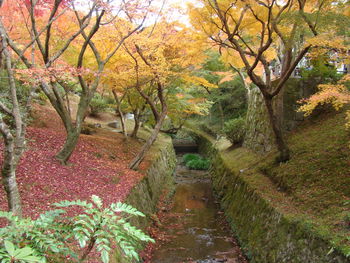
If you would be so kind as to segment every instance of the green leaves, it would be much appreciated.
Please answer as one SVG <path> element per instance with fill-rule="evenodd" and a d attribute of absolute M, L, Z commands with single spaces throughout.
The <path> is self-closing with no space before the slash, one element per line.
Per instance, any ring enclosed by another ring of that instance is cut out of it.
<path fill-rule="evenodd" d="M 93 202 L 98 208 L 101 208 L 102 206 L 102 201 L 98 196 L 94 195 L 93 194 L 91 198 Z"/>
<path fill-rule="evenodd" d="M 196 154 L 185 154 L 183 157 L 183 161 L 185 164 L 187 168 L 195 170 L 208 170 L 210 166 L 210 161 Z"/>
<path fill-rule="evenodd" d="M 146 216 L 141 212 L 140 212 L 131 206 L 120 202 L 113 204 L 110 206 L 111 210 L 117 213 L 120 212 L 124 212 L 132 215 L 144 217 Z"/>
<path fill-rule="evenodd" d="M 87 201 L 75 200 L 77 201 L 62 201 L 58 203 L 54 203 L 53 205 L 57 207 L 63 207 L 76 206 L 80 206 L 84 208 L 91 208 L 94 206 L 90 203 L 85 202 Z"/>
<path fill-rule="evenodd" d="M 103 263 L 108 263 L 109 261 L 109 254 L 107 250 L 103 250 L 101 253 L 101 258 Z"/>
<path fill-rule="evenodd" d="M 225 134 L 227 138 L 233 145 L 236 144 L 242 143 L 245 135 L 245 122 L 244 118 L 240 117 L 238 118 L 232 119 L 226 122 L 225 122 L 223 131 Z"/>
<path fill-rule="evenodd" d="M 4 246 L 5 244 L 5 248 L 9 255 L 13 257 L 15 253 L 15 248 L 13 244 L 13 243 L 10 242 L 6 240 L 5 239 Z"/>
<path fill-rule="evenodd" d="M 16 216 L 15 216 L 10 212 L 0 211 L 0 218 L 3 217 L 1 218 L 6 218 L 8 220 L 12 222 L 14 221 L 18 221 L 19 218 Z"/>
<path fill-rule="evenodd" d="M 38 262 L 38 263 L 45 262 L 45 259 L 41 257 L 35 256 L 35 251 L 31 248 L 27 246 L 22 248 L 18 248 L 11 242 L 5 239 L 4 244 L 5 251 L 0 250 L 0 256 L 1 262 L 16 262 L 18 261 L 23 263 Z"/>
<path fill-rule="evenodd" d="M 130 216 L 140 216 L 144 217 L 145 215 L 129 205 L 118 202 L 114 203 L 107 207 L 104 207 L 103 202 L 97 195 L 91 196 L 91 202 L 79 200 L 73 201 L 62 201 L 53 205 L 62 208 L 77 206 L 83 209 L 82 213 L 74 217 L 62 217 L 67 212 L 62 209 L 58 209 L 46 212 L 40 215 L 38 219 L 34 220 L 27 218 L 19 218 L 7 212 L 0 211 L 0 217 L 4 217 L 11 221 L 10 225 L 0 229 L 0 240 L 5 240 L 3 245 L 4 249 L 0 249 L 0 256 L 1 262 L 13 262 L 13 259 L 23 262 L 45 262 L 46 258 L 56 257 L 64 257 L 69 256 L 72 262 L 80 262 L 95 248 L 100 254 L 100 258 L 103 263 L 108 263 L 110 259 L 110 253 L 114 245 L 119 246 L 125 257 L 132 259 L 139 259 L 137 250 L 141 242 L 154 242 L 154 240 L 140 230 L 130 224 L 127 220 Z M 78 255 L 83 255 L 84 258 L 79 258 Z"/>

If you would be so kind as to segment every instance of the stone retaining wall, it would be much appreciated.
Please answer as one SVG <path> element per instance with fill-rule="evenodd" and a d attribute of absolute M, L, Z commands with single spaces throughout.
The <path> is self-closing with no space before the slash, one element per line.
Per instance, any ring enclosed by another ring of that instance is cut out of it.
<path fill-rule="evenodd" d="M 213 140 L 201 134 L 197 134 L 199 147 L 200 152 L 210 158 L 212 162 L 211 173 L 214 188 L 220 200 L 228 220 L 242 247 L 248 257 L 251 263 L 341 263 L 350 262 L 341 252 L 335 249 L 330 253 L 332 246 L 331 242 L 321 235 L 315 232 L 305 221 L 301 221 L 291 216 L 284 215 L 274 207 L 273 203 L 263 198 L 242 176 L 228 168 L 228 166 L 221 154 L 213 145 Z"/>
<path fill-rule="evenodd" d="M 156 212 L 156 207 L 160 197 L 165 191 L 172 192 L 174 188 L 174 180 L 173 175 L 176 164 L 176 155 L 170 138 L 163 146 L 147 171 L 145 177 L 132 189 L 125 202 L 134 207 L 145 214 L 146 218 L 135 218 L 133 223 L 138 227 L 144 229 L 150 224 L 150 216 Z"/>
<path fill-rule="evenodd" d="M 135 217 L 130 220 L 131 224 L 145 231 L 151 222 L 152 215 L 157 212 L 157 205 L 162 194 L 171 194 L 174 189 L 174 181 L 173 174 L 176 164 L 176 155 L 170 138 L 162 138 L 161 141 L 162 146 L 157 154 L 156 153 L 151 165 L 146 172 L 146 176 L 136 185 L 133 188 L 124 203 L 131 205 L 146 215 L 146 217 Z M 117 252 L 115 256 L 115 262 L 122 263 L 129 263 L 130 261 Z"/>

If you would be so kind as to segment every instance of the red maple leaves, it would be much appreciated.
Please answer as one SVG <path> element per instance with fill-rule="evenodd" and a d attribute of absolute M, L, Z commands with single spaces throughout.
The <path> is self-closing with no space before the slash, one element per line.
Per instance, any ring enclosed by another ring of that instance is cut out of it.
<path fill-rule="evenodd" d="M 36 217 L 42 212 L 52 208 L 50 204 L 63 200 L 90 199 L 91 195 L 95 194 L 101 197 L 106 205 L 118 201 L 123 201 L 126 197 L 131 189 L 144 175 L 140 173 L 127 168 L 128 160 L 131 159 L 133 154 L 126 153 L 125 145 L 122 145 L 122 137 L 117 134 L 106 139 L 102 136 L 96 137 L 82 135 L 76 149 L 71 158 L 71 164 L 67 166 L 63 166 L 56 160 L 54 156 L 63 144 L 65 136 L 64 132 L 61 126 L 57 127 L 59 122 L 52 117 L 52 112 L 41 112 L 40 115 L 45 120 L 45 113 L 47 119 L 51 119 L 51 123 L 45 124 L 43 128 L 33 127 L 28 128 L 28 142 L 27 149 L 22 158 L 17 171 L 17 179 L 23 203 L 24 216 L 29 216 Z M 6 194 L 3 188 L 0 192 L 0 210 L 7 210 Z M 2 142 L 0 142 L 0 151 L 2 151 Z M 0 155 L 0 165 L 2 161 Z M 135 149 L 135 145 L 131 146 Z"/>
<path fill-rule="evenodd" d="M 56 3 L 57 5 L 58 3 L 59 7 L 63 7 L 67 5 L 68 3 L 72 1 L 73 0 L 35 0 L 37 1 L 29 0 L 24 0 L 23 3 L 27 8 L 30 8 L 34 2 L 34 14 L 38 16 L 44 15 L 45 11 L 49 11 L 53 8 Z"/>

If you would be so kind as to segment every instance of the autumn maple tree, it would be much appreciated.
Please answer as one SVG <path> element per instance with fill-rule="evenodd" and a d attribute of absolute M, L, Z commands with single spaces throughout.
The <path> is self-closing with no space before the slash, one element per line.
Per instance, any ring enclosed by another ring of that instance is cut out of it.
<path fill-rule="evenodd" d="M 2 2 L 0 26 L 1 42 L 1 58 L 5 60 L 4 67 L 8 81 L 7 93 L 1 97 L 0 106 L 0 130 L 4 141 L 3 162 L 1 168 L 2 179 L 7 195 L 9 210 L 20 216 L 21 212 L 21 201 L 16 181 L 16 169 L 25 147 L 25 135 L 27 123 L 27 116 L 35 89 L 39 87 L 44 92 L 62 120 L 67 133 L 67 138 L 64 146 L 57 156 L 62 163 L 66 163 L 74 149 L 78 139 L 86 110 L 98 86 L 103 68 L 108 61 L 118 50 L 125 39 L 139 29 L 141 25 L 135 25 L 126 24 L 116 18 L 112 11 L 118 10 L 125 10 L 127 1 L 113 7 L 110 1 L 91 1 L 85 2 L 84 12 L 80 11 L 75 5 L 77 1 L 53 0 L 41 1 L 11 1 Z M 102 24 L 108 26 L 112 22 L 125 24 L 123 34 L 115 36 L 115 45 L 111 48 L 106 56 L 102 57 L 92 40 Z M 74 119 L 71 115 L 68 97 L 68 83 L 77 79 L 82 89 L 78 109 Z M 93 68 L 84 67 L 84 59 L 87 52 L 92 53 L 96 60 Z M 27 86 L 28 94 L 19 95 L 19 83 L 16 78 L 20 79 L 23 85 Z M 73 50 L 75 60 L 64 60 L 65 52 Z M 81 3 L 77 3 L 81 9 Z"/>
<path fill-rule="evenodd" d="M 16 215 L 21 217 L 22 213 L 21 199 L 16 180 L 16 169 L 25 148 L 25 138 L 28 116 L 28 112 L 30 107 L 34 89 L 30 90 L 26 98 L 20 97 L 19 84 L 15 78 L 13 59 L 6 37 L 6 33 L 1 26 L 0 28 L 1 46 L 1 59 L 4 59 L 4 64 L 2 68 L 6 71 L 7 87 L 4 91 L 8 94 L 1 94 L 0 103 L 0 133 L 4 141 L 3 160 L 1 167 L 1 172 L 2 182 L 6 192 L 8 203 L 8 209 Z M 0 9 L 3 3 L 1 0 L 0 5 Z M 1 19 L 0 23 L 2 23 L 2 16 Z"/>
<path fill-rule="evenodd" d="M 318 91 L 307 99 L 302 101 L 305 103 L 299 109 L 299 111 L 304 112 L 306 116 L 310 115 L 319 105 L 329 104 L 337 110 L 341 109 L 346 105 L 350 103 L 350 90 L 349 92 L 350 75 L 346 74 L 337 83 L 321 84 L 318 87 Z M 347 111 L 347 121 L 346 126 L 350 129 L 350 111 Z"/>
<path fill-rule="evenodd" d="M 128 167 L 136 169 L 155 140 L 171 108 L 170 104 L 172 95 L 171 89 L 177 85 L 173 84 L 180 79 L 189 87 L 191 82 L 195 82 L 199 79 L 208 86 L 212 85 L 204 79 L 192 77 L 191 70 L 195 65 L 200 63 L 204 57 L 201 47 L 204 47 L 202 39 L 197 34 L 187 27 L 176 22 L 169 22 L 164 19 L 159 22 L 143 30 L 142 33 L 134 35 L 132 39 L 132 43 L 128 42 L 123 48 L 133 62 L 131 71 L 134 71 L 134 80 L 127 86 L 135 89 L 148 105 L 149 108 L 153 115 L 154 123 L 153 131 L 140 151 Z"/>
<path fill-rule="evenodd" d="M 201 6 L 191 6 L 190 13 L 194 26 L 208 36 L 221 50 L 225 50 L 235 57 L 231 60 L 238 60 L 249 77 L 250 81 L 260 89 L 265 103 L 279 154 L 278 161 L 287 161 L 290 157 L 290 152 L 284 138 L 281 123 L 281 109 L 273 106 L 277 97 L 282 98 L 284 85 L 295 69 L 312 47 L 320 44 L 324 36 L 331 34 L 333 26 L 329 26 L 329 20 L 326 24 L 324 17 L 331 12 L 337 13 L 336 5 L 330 1 L 308 1 L 300 0 L 296 1 L 290 0 L 281 2 L 272 0 L 260 1 L 256 0 L 244 1 L 237 1 L 203 0 Z M 279 70 L 275 64 L 281 65 Z"/>
<path fill-rule="evenodd" d="M 75 1 L 54 0 L 56 1 L 30 1 L 24 3 L 20 1 L 14 2 L 11 11 L 20 12 L 18 16 L 24 27 L 29 29 L 26 35 L 20 34 L 20 39 L 13 40 L 19 33 L 8 30 L 10 26 L 5 23 L 0 26 L 5 33 L 9 45 L 20 59 L 27 69 L 26 73 L 29 79 L 35 77 L 36 85 L 40 86 L 63 122 L 67 135 L 64 146 L 56 156 L 63 163 L 67 162 L 75 147 L 88 106 L 100 82 L 102 73 L 106 64 L 115 54 L 127 38 L 135 32 L 140 29 L 146 15 L 147 7 L 151 1 L 141 7 L 131 1 L 124 1 L 120 3 L 109 1 L 88 1 L 83 4 Z M 78 108 L 75 117 L 72 117 L 66 98 L 69 87 L 67 83 L 67 74 L 76 79 L 82 91 L 79 99 Z M 119 27 L 118 34 L 113 35 L 114 45 L 108 48 L 108 52 L 102 53 L 101 51 L 104 35 L 111 27 Z M 128 12 L 138 16 L 138 24 L 133 25 L 114 15 L 125 12 L 127 8 L 131 8 Z M 27 49 L 34 45 L 37 63 L 32 63 L 28 58 Z"/>

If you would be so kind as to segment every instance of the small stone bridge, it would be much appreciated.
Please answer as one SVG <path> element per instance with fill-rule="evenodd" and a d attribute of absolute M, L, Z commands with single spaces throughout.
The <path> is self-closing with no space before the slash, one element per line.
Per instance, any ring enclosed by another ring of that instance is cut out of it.
<path fill-rule="evenodd" d="M 173 144 L 176 154 L 187 153 L 194 153 L 198 152 L 198 145 L 193 140 L 183 139 L 173 139 Z"/>

